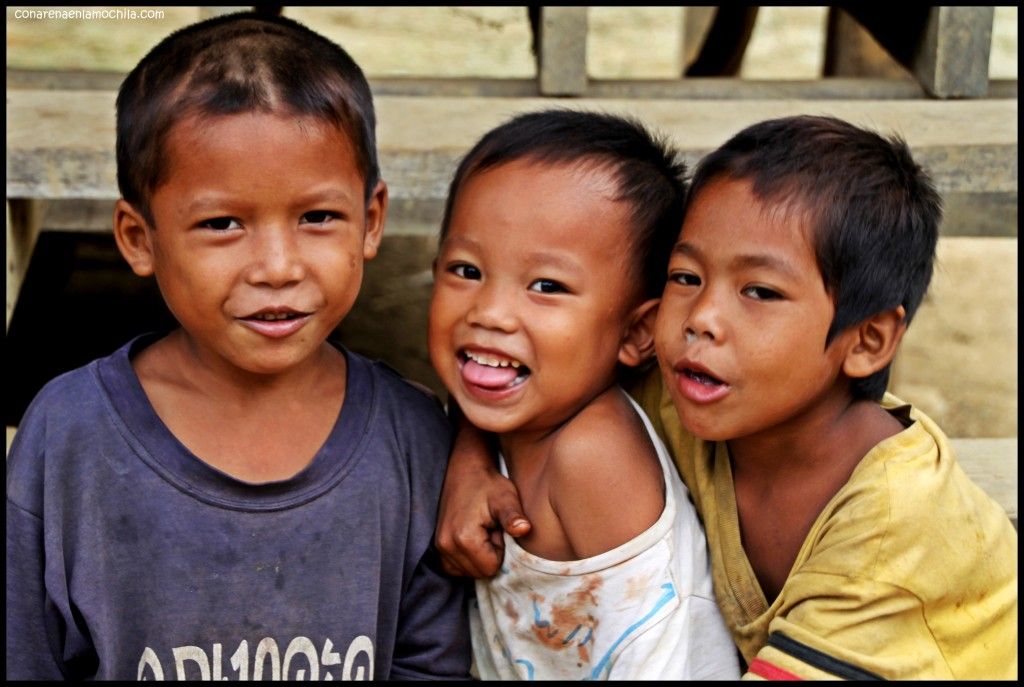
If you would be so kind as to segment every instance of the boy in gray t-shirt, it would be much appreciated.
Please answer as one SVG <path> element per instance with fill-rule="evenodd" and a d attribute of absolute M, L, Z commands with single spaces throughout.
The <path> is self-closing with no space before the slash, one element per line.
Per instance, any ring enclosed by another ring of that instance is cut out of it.
<path fill-rule="evenodd" d="M 174 33 L 152 50 L 126 78 L 117 100 L 118 201 L 114 217 L 114 238 L 135 273 L 154 277 L 180 327 L 168 333 L 138 337 L 110 356 L 56 378 L 42 390 L 25 414 L 9 454 L 7 477 L 7 679 L 379 679 L 468 677 L 469 651 L 462 583 L 443 576 L 430 540 L 452 434 L 440 404 L 387 369 L 326 341 L 357 298 L 364 262 L 377 253 L 387 208 L 387 190 L 377 171 L 372 98 L 362 71 L 341 48 L 291 20 L 240 14 L 208 20 Z"/>

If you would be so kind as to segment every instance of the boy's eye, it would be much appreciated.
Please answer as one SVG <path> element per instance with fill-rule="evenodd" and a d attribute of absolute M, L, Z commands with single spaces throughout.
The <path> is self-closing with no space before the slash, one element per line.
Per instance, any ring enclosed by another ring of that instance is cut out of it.
<path fill-rule="evenodd" d="M 537 279 L 528 286 L 529 290 L 542 293 L 564 293 L 569 291 L 564 285 L 557 281 L 548 279 Z"/>
<path fill-rule="evenodd" d="M 456 264 L 449 268 L 449 271 L 461 278 L 471 280 L 478 280 L 482 277 L 480 270 L 473 265 L 465 264 Z"/>
<path fill-rule="evenodd" d="M 241 228 L 241 225 L 234 219 L 230 217 L 218 217 L 201 222 L 199 226 L 205 228 L 217 231 L 223 231 Z"/>
<path fill-rule="evenodd" d="M 757 300 L 776 300 L 782 298 L 782 295 L 771 289 L 760 286 L 747 286 L 741 293 Z"/>
<path fill-rule="evenodd" d="M 668 276 L 668 281 L 687 286 L 698 286 L 702 283 L 700 277 L 690 272 L 671 272 Z"/>
<path fill-rule="evenodd" d="M 304 213 L 300 219 L 301 223 L 316 224 L 324 224 L 338 217 L 335 213 L 328 211 L 317 210 Z"/>

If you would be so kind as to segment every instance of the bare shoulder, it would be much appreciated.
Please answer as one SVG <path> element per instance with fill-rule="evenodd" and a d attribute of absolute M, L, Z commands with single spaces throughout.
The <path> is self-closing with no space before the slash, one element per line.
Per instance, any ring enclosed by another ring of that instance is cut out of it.
<path fill-rule="evenodd" d="M 553 447 L 547 466 L 550 502 L 577 557 L 584 558 L 603 553 L 636 537 L 656 522 L 664 507 L 664 480 L 656 450 L 641 420 L 623 394 L 615 388 L 599 397 L 562 429 Z"/>

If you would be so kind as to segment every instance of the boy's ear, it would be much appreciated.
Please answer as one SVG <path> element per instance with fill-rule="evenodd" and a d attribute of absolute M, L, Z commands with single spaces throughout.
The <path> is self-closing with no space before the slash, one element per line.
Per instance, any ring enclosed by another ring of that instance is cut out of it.
<path fill-rule="evenodd" d="M 113 230 L 116 243 L 122 255 L 136 275 L 145 277 L 153 274 L 153 249 L 150 237 L 150 229 L 147 222 L 133 206 L 123 199 L 119 199 L 115 206 L 113 218 Z"/>
<path fill-rule="evenodd" d="M 633 310 L 620 346 L 618 358 L 619 362 L 630 367 L 636 367 L 650 358 L 654 353 L 654 325 L 660 299 L 654 298 L 644 302 Z"/>
<path fill-rule="evenodd" d="M 369 260 L 374 258 L 378 251 L 382 237 L 385 224 L 388 205 L 388 190 L 385 181 L 379 180 L 366 207 L 365 222 L 365 228 L 363 243 L 363 249 L 364 259 Z"/>
<path fill-rule="evenodd" d="M 852 330 L 853 339 L 843 362 L 842 371 L 848 378 L 865 378 L 884 368 L 894 358 L 907 327 L 905 319 L 905 308 L 901 305 L 893 309 L 884 311 L 865 320 Z"/>

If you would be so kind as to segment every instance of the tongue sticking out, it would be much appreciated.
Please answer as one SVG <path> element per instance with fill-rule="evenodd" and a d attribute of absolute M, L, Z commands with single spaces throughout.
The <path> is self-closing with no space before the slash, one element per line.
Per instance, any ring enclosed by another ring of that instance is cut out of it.
<path fill-rule="evenodd" d="M 507 387 L 519 375 L 519 370 L 511 367 L 493 367 L 480 364 L 472 360 L 467 360 L 462 368 L 462 376 L 468 383 L 487 388 L 495 389 Z"/>

